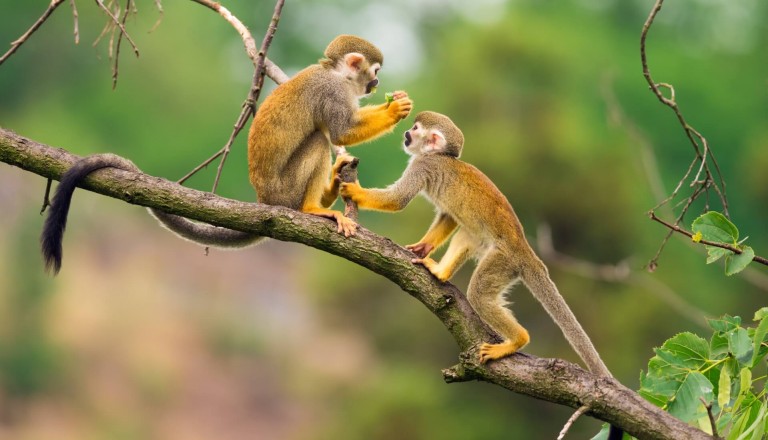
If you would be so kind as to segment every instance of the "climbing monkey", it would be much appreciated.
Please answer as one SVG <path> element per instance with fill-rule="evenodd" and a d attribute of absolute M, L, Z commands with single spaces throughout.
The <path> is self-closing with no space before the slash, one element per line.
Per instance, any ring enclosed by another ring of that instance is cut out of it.
<path fill-rule="evenodd" d="M 412 262 L 424 265 L 440 281 L 447 281 L 470 258 L 478 258 L 478 264 L 471 278 L 467 293 L 468 300 L 480 317 L 505 339 L 500 344 L 482 343 L 478 360 L 483 363 L 510 355 L 529 343 L 529 335 L 505 306 L 502 294 L 516 282 L 522 280 L 560 328 L 573 348 L 593 373 L 611 376 L 590 340 L 549 277 L 547 268 L 534 252 L 525 238 L 522 226 L 509 202 L 493 183 L 475 167 L 459 159 L 464 141 L 463 132 L 446 116 L 432 112 L 420 112 L 416 117 L 414 126 L 405 133 L 404 147 L 412 159 L 400 178 L 386 189 L 365 189 L 356 183 L 340 183 L 341 196 L 349 197 L 363 209 L 399 212 L 418 194 L 422 193 L 436 206 L 437 214 L 433 223 L 420 242 L 406 247 L 419 256 Z M 440 263 L 428 256 L 456 231 Z"/>
<path fill-rule="evenodd" d="M 335 219 L 338 231 L 346 236 L 355 234 L 356 224 L 340 212 L 328 209 L 338 196 L 338 179 L 333 179 L 342 165 L 352 159 L 348 156 L 339 156 L 332 167 L 331 150 L 333 145 L 348 146 L 368 141 L 388 132 L 411 111 L 412 103 L 405 91 L 394 92 L 392 102 L 359 107 L 359 99 L 375 90 L 379 83 L 377 75 L 383 63 L 383 57 L 379 49 L 364 39 L 350 35 L 340 35 L 329 44 L 318 64 L 311 65 L 277 88 L 266 98 L 256 114 L 248 136 L 249 177 L 260 202 L 272 205 L 281 205 L 307 213 Z M 77 185 L 92 172 L 105 167 L 113 167 L 131 171 L 139 171 L 131 162 L 114 155 L 106 154 L 84 158 L 65 173 L 53 199 L 41 238 L 43 254 L 48 268 L 58 272 L 62 259 L 62 240 L 72 195 Z M 264 237 L 217 227 L 154 210 L 149 210 L 165 227 L 183 238 L 203 245 L 227 248 L 244 247 L 258 243 Z"/>

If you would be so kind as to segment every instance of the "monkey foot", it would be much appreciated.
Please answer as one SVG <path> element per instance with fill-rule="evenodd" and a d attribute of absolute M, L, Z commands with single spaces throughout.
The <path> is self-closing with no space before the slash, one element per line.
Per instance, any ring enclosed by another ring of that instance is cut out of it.
<path fill-rule="evenodd" d="M 337 232 L 342 233 L 346 237 L 355 235 L 357 227 L 357 223 L 351 219 L 339 213 L 340 214 L 334 218 L 337 222 Z"/>
<path fill-rule="evenodd" d="M 415 264 L 419 264 L 422 265 L 432 273 L 439 281 L 444 282 L 448 281 L 448 277 L 446 277 L 442 274 L 437 271 L 438 263 L 431 258 L 426 257 L 424 258 L 420 258 L 412 259 L 411 262 Z"/>
<path fill-rule="evenodd" d="M 480 363 L 484 364 L 489 361 L 499 359 L 511 355 L 517 351 L 519 347 L 511 341 L 505 341 L 498 344 L 493 344 L 483 343 L 480 348 L 479 352 L 480 354 L 479 359 Z"/>

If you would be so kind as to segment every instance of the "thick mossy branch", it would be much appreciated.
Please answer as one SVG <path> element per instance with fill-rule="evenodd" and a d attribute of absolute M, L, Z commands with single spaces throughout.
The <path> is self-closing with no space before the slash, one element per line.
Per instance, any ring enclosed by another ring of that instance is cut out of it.
<path fill-rule="evenodd" d="M 610 422 L 641 439 L 712 439 L 709 435 L 685 424 L 652 405 L 614 379 L 596 376 L 573 364 L 557 359 L 545 359 L 519 353 L 503 360 L 484 365 L 478 364 L 476 348 L 479 343 L 498 339 L 477 317 L 461 292 L 454 285 L 437 282 L 423 267 L 410 263 L 413 254 L 388 239 L 360 227 L 354 237 L 346 238 L 336 232 L 335 223 L 329 220 L 304 214 L 282 207 L 242 202 L 183 187 L 167 180 L 143 174 L 106 169 L 95 173 L 83 183 L 85 189 L 134 204 L 154 208 L 219 226 L 268 236 L 279 240 L 297 242 L 340 256 L 388 278 L 421 302 L 440 319 L 454 337 L 461 351 L 460 364 L 442 372 L 448 381 L 483 380 L 532 397 L 577 408 L 588 404 L 592 416 Z M 79 158 L 64 150 L 43 145 L 0 128 L 0 161 L 48 178 L 56 179 Z"/>

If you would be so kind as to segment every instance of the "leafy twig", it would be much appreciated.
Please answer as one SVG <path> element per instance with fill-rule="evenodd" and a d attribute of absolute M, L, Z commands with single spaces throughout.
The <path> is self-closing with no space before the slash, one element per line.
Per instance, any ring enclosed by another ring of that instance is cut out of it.
<path fill-rule="evenodd" d="M 676 100 L 674 87 L 667 83 L 658 83 L 653 80 L 649 69 L 646 51 L 646 44 L 647 36 L 656 16 L 662 8 L 663 0 L 657 0 L 642 28 L 640 43 L 640 51 L 643 74 L 651 90 L 660 102 L 672 109 L 695 152 L 695 157 L 688 169 L 671 194 L 657 205 L 654 210 L 669 203 L 676 197 L 684 182 L 687 181 L 693 170 L 696 163 L 700 163 L 698 169 L 689 185 L 694 190 L 685 203 L 680 214 L 675 221 L 674 226 L 679 225 L 693 202 L 702 194 L 709 195 L 709 189 L 713 189 L 717 195 L 722 206 L 723 213 L 728 217 L 728 203 L 725 188 L 725 182 L 718 164 L 706 138 L 688 123 L 680 110 Z M 656 267 L 659 256 L 670 236 L 668 233 L 662 243 L 656 255 L 649 263 L 649 267 L 652 271 Z M 669 97 L 665 96 L 661 89 L 668 89 Z M 714 174 L 710 168 L 710 162 L 714 168 Z M 713 175 L 717 175 L 717 181 Z"/>
<path fill-rule="evenodd" d="M 693 238 L 694 234 L 682 228 L 676 224 L 669 223 L 657 217 L 653 211 L 649 211 L 648 215 L 653 220 L 667 227 L 671 232 L 676 232 L 687 236 Z M 697 242 L 706 245 L 716 247 L 728 250 L 736 254 L 740 254 L 744 251 L 733 245 L 725 243 L 709 241 L 709 240 L 702 239 Z M 768 259 L 755 255 L 752 260 L 758 263 L 768 266 Z"/>

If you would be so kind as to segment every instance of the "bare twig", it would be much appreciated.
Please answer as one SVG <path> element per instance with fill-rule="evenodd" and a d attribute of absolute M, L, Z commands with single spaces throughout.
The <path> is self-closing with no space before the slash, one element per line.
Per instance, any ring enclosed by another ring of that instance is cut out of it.
<path fill-rule="evenodd" d="M 253 38 L 245 25 L 227 9 L 215 1 L 209 0 L 190 0 L 194 2 L 207 7 L 220 15 L 235 28 L 240 35 L 245 45 L 246 52 L 256 68 L 258 54 L 256 48 L 255 42 Z M 265 69 L 266 75 L 270 77 L 274 81 L 279 84 L 286 82 L 289 78 L 282 70 L 268 59 L 265 59 Z"/>
<path fill-rule="evenodd" d="M 44 198 L 40 212 L 41 216 L 44 213 L 48 206 L 50 206 L 50 193 L 52 184 L 52 180 L 53 179 L 49 178 L 47 180 L 46 187 L 44 195 Z"/>
<path fill-rule="evenodd" d="M 284 0 L 277 0 L 270 23 L 262 41 L 261 47 L 259 51 L 256 59 L 254 75 L 251 88 L 238 119 L 227 143 L 225 144 L 214 182 L 212 192 L 216 191 L 225 161 L 230 151 L 232 143 L 247 122 L 256 112 L 256 107 L 263 85 L 266 54 L 270 46 L 278 25 L 284 2 Z"/>
<path fill-rule="evenodd" d="M 164 16 L 164 11 L 161 0 L 155 0 L 155 4 L 159 14 L 159 16 L 156 22 L 148 32 L 150 33 L 154 31 L 160 24 Z"/>
<path fill-rule="evenodd" d="M 357 169 L 359 162 L 359 158 L 354 158 L 352 161 L 342 166 L 339 172 L 339 176 L 342 182 L 354 183 L 358 181 L 358 173 Z M 357 222 L 359 213 L 357 204 L 351 198 L 343 198 L 345 205 L 344 215 L 352 220 Z"/>
<path fill-rule="evenodd" d="M 672 231 L 685 235 L 692 238 L 694 234 L 682 228 L 675 224 L 671 224 L 657 217 L 652 210 L 648 214 L 651 219 L 667 227 Z M 721 248 L 734 252 L 736 254 L 741 254 L 743 251 L 737 247 L 730 244 L 710 241 L 702 239 L 697 242 L 704 245 L 706 245 Z M 768 266 L 768 259 L 755 255 L 752 261 Z"/>
<path fill-rule="evenodd" d="M 580 416 L 584 414 L 588 409 L 589 411 L 589 406 L 585 405 L 577 409 L 577 410 L 568 420 L 558 435 L 557 440 L 563 440 L 571 427 Z"/>
<path fill-rule="evenodd" d="M 699 399 L 706 408 L 711 427 L 713 436 L 716 438 L 720 438 L 718 433 L 717 426 L 712 410 L 712 406 L 713 406 L 711 402 L 707 402 L 703 397 L 699 397 Z"/>
<path fill-rule="evenodd" d="M 125 28 L 118 18 L 112 13 L 106 5 L 104 5 L 103 0 L 95 0 L 99 6 L 109 17 L 125 36 L 128 41 L 131 45 L 136 56 L 139 57 L 139 52 L 137 47 L 133 40 L 127 32 Z"/>
<path fill-rule="evenodd" d="M 121 43 L 124 33 L 121 31 L 118 35 L 114 59 L 113 70 L 112 75 L 113 83 L 112 85 L 113 91 L 116 87 L 118 78 L 119 70 L 119 59 Z M 126 0 L 126 5 L 122 17 L 122 29 L 124 29 L 127 18 L 131 8 L 132 0 Z"/>
<path fill-rule="evenodd" d="M 216 191 L 222 167 L 236 137 L 250 118 L 254 115 L 256 110 L 255 106 L 263 86 L 263 78 L 265 73 L 276 82 L 280 84 L 290 79 L 279 68 L 266 58 L 266 52 L 274 35 L 282 8 L 285 0 L 278 0 L 268 29 L 262 43 L 262 50 L 252 59 L 255 68 L 251 88 L 247 97 L 242 106 L 242 110 L 224 147 L 177 181 L 180 185 L 218 158 L 222 157 L 212 191 Z M 204 5 L 217 12 L 235 27 L 243 38 L 247 54 L 251 57 L 250 47 L 255 47 L 254 41 L 250 33 L 240 21 L 220 4 L 206 0 L 191 0 L 197 3 Z"/>
<path fill-rule="evenodd" d="M 79 26 L 78 21 L 79 17 L 75 2 L 75 0 L 70 0 L 72 11 L 74 23 L 74 32 L 73 30 L 75 44 L 79 44 Z"/>
<path fill-rule="evenodd" d="M 65 0 L 52 0 L 49 6 L 33 25 L 23 34 L 17 39 L 11 43 L 11 48 L 4 54 L 0 58 L 0 66 L 7 59 L 14 54 L 19 47 L 26 42 L 29 37 L 46 21 L 53 12 Z"/>
<path fill-rule="evenodd" d="M 690 303 L 666 284 L 650 274 L 632 270 L 626 259 L 615 265 L 600 264 L 576 258 L 562 253 L 554 247 L 549 226 L 545 224 L 540 224 L 537 229 L 537 233 L 535 242 L 538 252 L 547 263 L 583 277 L 602 281 L 622 283 L 638 286 L 654 295 L 671 309 L 692 322 L 704 328 L 708 328 L 707 313 Z"/>

